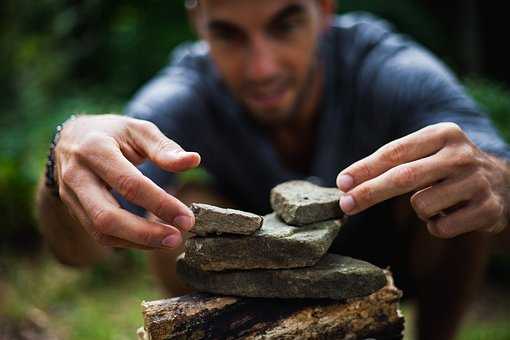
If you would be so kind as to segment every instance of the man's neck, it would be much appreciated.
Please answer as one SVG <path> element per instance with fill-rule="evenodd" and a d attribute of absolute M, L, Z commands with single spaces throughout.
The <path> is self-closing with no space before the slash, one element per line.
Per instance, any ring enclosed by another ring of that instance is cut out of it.
<path fill-rule="evenodd" d="M 292 120 L 289 124 L 283 127 L 284 129 L 293 130 L 298 134 L 303 131 L 313 129 L 317 120 L 320 115 L 320 105 L 324 89 L 324 70 L 323 66 L 318 66 L 313 69 L 309 78 L 309 85 L 304 88 L 299 95 L 299 99 L 296 106 L 296 111 Z"/>
<path fill-rule="evenodd" d="M 300 96 L 300 101 L 298 104 L 298 109 L 295 113 L 292 121 L 287 124 L 274 129 L 271 134 L 273 143 L 275 147 L 285 162 L 287 166 L 304 173 L 308 172 L 310 168 L 316 139 L 316 130 L 321 112 L 320 104 L 324 90 L 324 69 L 321 67 L 315 69 L 310 84 Z"/>

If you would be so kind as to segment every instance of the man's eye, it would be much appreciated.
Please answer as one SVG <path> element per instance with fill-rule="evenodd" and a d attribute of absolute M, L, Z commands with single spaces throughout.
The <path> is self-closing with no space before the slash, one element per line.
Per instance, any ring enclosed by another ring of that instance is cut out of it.
<path fill-rule="evenodd" d="M 220 41 L 226 43 L 240 43 L 244 40 L 242 39 L 244 38 L 242 34 L 233 30 L 220 30 L 222 31 L 217 31 L 212 34 L 212 39 Z"/>
<path fill-rule="evenodd" d="M 290 19 L 279 22 L 274 24 L 270 29 L 271 33 L 277 36 L 283 36 L 293 32 L 302 26 L 303 22 L 304 21 L 296 18 L 294 19 Z"/>

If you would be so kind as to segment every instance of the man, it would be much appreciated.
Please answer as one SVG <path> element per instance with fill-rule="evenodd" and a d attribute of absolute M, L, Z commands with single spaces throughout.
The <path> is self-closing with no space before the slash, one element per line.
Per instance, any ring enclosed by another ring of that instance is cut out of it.
<path fill-rule="evenodd" d="M 190 6 L 190 17 L 203 42 L 181 46 L 174 54 L 170 65 L 140 91 L 127 108 L 125 117 L 111 115 L 81 116 L 66 123 L 53 150 L 58 197 L 49 194 L 56 186 L 39 185 L 38 206 L 42 229 L 53 251 L 62 262 L 82 266 L 109 257 L 111 247 L 132 247 L 152 250 L 153 266 L 173 294 L 178 290 L 173 264 L 186 233 L 195 221 L 185 202 L 206 201 L 261 213 L 268 212 L 269 188 L 288 179 L 307 178 L 325 186 L 337 186 L 346 193 L 339 205 L 351 218 L 331 250 L 371 261 L 381 266 L 391 266 L 402 288 L 418 297 L 420 339 L 451 339 L 455 334 L 464 311 L 483 273 L 488 235 L 506 228 L 508 218 L 510 173 L 505 161 L 510 152 L 485 115 L 481 113 L 448 70 L 422 47 L 392 31 L 386 22 L 365 14 L 350 14 L 335 18 L 333 0 L 205 0 Z M 212 182 L 198 190 L 179 189 L 173 173 L 196 167 L 201 162 L 212 176 Z M 145 210 L 153 217 L 143 219 Z"/>

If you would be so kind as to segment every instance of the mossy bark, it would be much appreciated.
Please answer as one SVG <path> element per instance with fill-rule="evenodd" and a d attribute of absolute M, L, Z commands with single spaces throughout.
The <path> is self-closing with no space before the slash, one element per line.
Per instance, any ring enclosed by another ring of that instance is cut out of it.
<path fill-rule="evenodd" d="M 399 300 L 403 294 L 393 284 L 390 274 L 388 273 L 388 284 L 369 296 L 341 301 L 298 299 L 291 300 L 273 299 L 242 298 L 202 294 L 193 294 L 176 298 L 142 303 L 144 320 L 144 328 L 140 336 L 151 340 L 170 339 L 337 339 L 362 339 L 366 338 L 387 339 L 402 339 L 404 320 L 399 310 Z"/>

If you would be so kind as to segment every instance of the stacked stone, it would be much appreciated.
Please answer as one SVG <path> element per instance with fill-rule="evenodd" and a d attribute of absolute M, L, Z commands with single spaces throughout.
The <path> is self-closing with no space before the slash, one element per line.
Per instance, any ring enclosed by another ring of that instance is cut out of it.
<path fill-rule="evenodd" d="M 271 192 L 271 203 L 274 213 L 262 217 L 254 214 L 231 209 L 226 209 L 204 204 L 193 204 L 192 209 L 196 218 L 196 224 L 192 230 L 196 235 L 185 242 L 185 254 L 179 258 L 177 269 L 179 276 L 191 287 L 201 292 L 248 297 L 277 298 L 320 298 L 343 299 L 366 296 L 386 286 L 386 276 L 383 270 L 366 262 L 343 256 L 326 253 L 342 226 L 342 213 L 339 207 L 339 199 L 341 192 L 335 188 L 324 188 L 305 181 L 291 181 L 276 186 Z"/>

